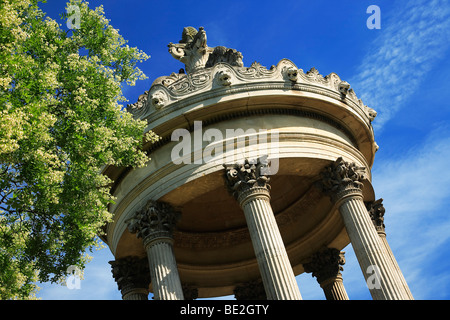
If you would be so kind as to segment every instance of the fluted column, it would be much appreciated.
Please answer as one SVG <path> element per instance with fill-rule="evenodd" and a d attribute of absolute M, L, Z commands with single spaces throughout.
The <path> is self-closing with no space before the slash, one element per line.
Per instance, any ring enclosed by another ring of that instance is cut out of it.
<path fill-rule="evenodd" d="M 246 160 L 244 164 L 230 166 L 226 166 L 226 179 L 227 185 L 230 191 L 235 197 L 243 210 L 246 220 L 262 279 L 268 300 L 297 300 L 301 298 L 297 283 L 279 230 L 270 204 L 270 191 L 269 178 L 265 175 L 261 174 L 261 170 L 266 167 L 260 163 L 252 164 Z"/>
<path fill-rule="evenodd" d="M 362 192 L 364 173 L 365 168 L 358 167 L 353 163 L 346 162 L 341 158 L 339 158 L 322 172 L 321 188 L 328 194 L 339 209 L 348 235 L 373 299 L 376 300 L 404 300 L 409 299 L 397 274 L 390 258 L 376 231 L 364 205 Z"/>
<path fill-rule="evenodd" d="M 310 257 L 310 261 L 304 264 L 303 265 L 306 273 L 312 273 L 312 277 L 315 277 L 323 290 L 327 300 L 349 300 L 347 293 L 344 287 L 341 272 L 345 263 L 344 253 L 334 248 L 327 248 L 317 252 Z"/>
<path fill-rule="evenodd" d="M 404 288 L 410 299 L 414 299 L 413 296 L 401 271 L 397 261 L 387 241 L 386 236 L 384 220 L 385 209 L 383 205 L 383 199 L 381 198 L 377 200 L 366 204 L 367 209 L 370 217 L 381 240 L 392 262 L 394 269 L 401 281 Z"/>
<path fill-rule="evenodd" d="M 173 249 L 173 242 L 172 231 L 179 217 L 179 213 L 175 211 L 170 205 L 163 202 L 155 201 L 149 201 L 144 208 L 136 213 L 135 216 L 128 220 L 128 230 L 133 233 L 136 233 L 138 237 L 143 239 L 143 243 L 148 256 L 150 274 L 154 293 L 154 299 L 159 300 L 184 300 L 183 293 Z"/>
<path fill-rule="evenodd" d="M 113 277 L 115 280 L 122 295 L 122 300 L 148 300 L 148 290 L 150 282 L 150 277 L 149 273 L 148 262 L 146 258 L 142 258 L 131 256 L 112 261 L 109 261 Z"/>

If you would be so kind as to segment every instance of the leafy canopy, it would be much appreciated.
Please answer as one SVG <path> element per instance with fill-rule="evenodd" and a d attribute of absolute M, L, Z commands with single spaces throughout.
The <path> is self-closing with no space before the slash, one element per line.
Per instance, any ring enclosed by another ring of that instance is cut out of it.
<path fill-rule="evenodd" d="M 102 227 L 112 218 L 106 207 L 115 200 L 110 193 L 111 180 L 100 172 L 105 165 L 140 167 L 149 160 L 142 148 L 143 141 L 154 141 L 158 138 L 150 132 L 143 136 L 146 123 L 132 118 L 131 114 L 122 110 L 121 102 L 126 101 L 122 93 L 122 85 L 134 85 L 135 81 L 147 78 L 136 65 L 149 57 L 141 51 L 128 46 L 123 38 L 104 16 L 103 8 L 90 9 L 87 2 L 80 0 L 70 0 L 67 5 L 77 6 L 80 12 L 78 29 L 63 30 L 62 26 L 39 10 L 38 0 L 0 0 L 0 299 L 30 298 L 36 289 L 36 281 L 57 281 L 65 276 L 67 268 L 72 265 L 82 269 L 89 258 L 84 255 L 85 250 L 94 248 L 101 243 L 97 235 L 102 234 Z M 66 12 L 61 18 L 68 19 Z"/>

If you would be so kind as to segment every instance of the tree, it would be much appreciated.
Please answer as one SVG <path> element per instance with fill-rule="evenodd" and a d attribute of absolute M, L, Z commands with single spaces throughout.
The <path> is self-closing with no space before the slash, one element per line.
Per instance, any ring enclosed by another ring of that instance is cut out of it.
<path fill-rule="evenodd" d="M 143 51 L 128 46 L 123 38 L 104 16 L 103 8 L 90 9 L 87 2 L 80 0 L 70 0 L 67 5 L 77 7 L 79 26 L 75 29 L 63 30 L 62 26 L 39 10 L 39 0 L 0 0 L 0 299 L 17 299 L 30 298 L 36 290 L 36 281 L 59 281 L 71 265 L 83 269 L 88 258 L 83 254 L 101 244 L 97 235 L 101 234 L 102 228 L 112 217 L 107 208 L 115 200 L 110 193 L 111 180 L 100 172 L 106 165 L 141 167 L 149 160 L 142 147 L 144 142 L 153 142 L 159 138 L 151 132 L 144 134 L 146 122 L 134 119 L 119 104 L 126 100 L 122 93 L 122 85 L 134 85 L 135 81 L 147 78 L 136 65 L 149 57 Z M 69 19 L 66 12 L 61 18 Z"/>

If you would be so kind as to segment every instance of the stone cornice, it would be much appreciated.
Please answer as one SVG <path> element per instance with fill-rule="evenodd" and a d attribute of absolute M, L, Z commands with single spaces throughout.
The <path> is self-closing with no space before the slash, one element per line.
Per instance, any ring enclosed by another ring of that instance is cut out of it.
<path fill-rule="evenodd" d="M 140 96 L 137 102 L 127 106 L 127 110 L 137 118 L 150 120 L 164 115 L 171 112 L 175 106 L 180 109 L 185 105 L 192 104 L 212 98 L 243 92 L 274 89 L 300 91 L 315 93 L 339 100 L 348 104 L 358 113 L 365 117 L 368 124 L 376 117 L 376 111 L 364 105 L 347 82 L 342 80 L 335 72 L 323 77 L 315 68 L 305 72 L 288 59 L 283 59 L 269 69 L 256 62 L 249 67 L 234 66 L 224 62 L 218 63 L 209 68 L 203 68 L 190 74 L 181 74 L 173 73 L 169 76 L 164 76 L 156 79 L 150 89 Z"/>

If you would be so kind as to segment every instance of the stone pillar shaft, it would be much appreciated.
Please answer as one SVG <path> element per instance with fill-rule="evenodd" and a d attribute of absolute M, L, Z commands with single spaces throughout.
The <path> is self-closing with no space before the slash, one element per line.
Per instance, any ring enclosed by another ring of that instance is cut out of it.
<path fill-rule="evenodd" d="M 300 300 L 301 297 L 289 259 L 280 233 L 270 204 L 270 186 L 268 183 L 270 179 L 262 173 L 264 165 L 259 162 L 253 165 L 246 160 L 244 164 L 234 165 L 226 168 L 226 180 L 229 191 L 234 195 L 244 212 L 256 257 L 260 271 L 262 280 L 268 300 Z"/>
<path fill-rule="evenodd" d="M 127 220 L 128 230 L 132 233 L 136 233 L 138 237 L 142 238 L 149 262 L 150 274 L 155 300 L 184 300 L 183 292 L 172 245 L 173 240 L 172 231 L 179 217 L 179 213 L 174 210 L 169 204 L 163 202 L 149 201 L 144 208 L 140 210 L 131 218 Z"/>
<path fill-rule="evenodd" d="M 369 215 L 372 221 L 379 236 L 384 247 L 392 262 L 394 269 L 403 285 L 404 289 L 408 295 L 409 299 L 413 300 L 414 299 L 405 279 L 395 258 L 386 238 L 386 234 L 385 230 L 384 219 L 385 209 L 382 203 L 384 199 L 378 199 L 378 200 L 371 202 L 366 205 Z"/>
<path fill-rule="evenodd" d="M 290 262 L 275 219 L 268 197 L 259 195 L 260 196 L 253 196 L 252 199 L 246 201 L 242 206 L 246 219 L 255 253 L 257 259 L 268 300 L 294 300 L 301 299 L 301 297 Z"/>
<path fill-rule="evenodd" d="M 153 291 L 155 300 L 184 300 L 183 292 L 173 251 L 171 239 L 165 238 L 158 238 L 145 245 L 149 262 L 150 275 L 152 280 Z"/>
<path fill-rule="evenodd" d="M 374 300 L 400 300 L 409 299 L 405 292 L 397 275 L 393 268 L 390 257 L 388 256 L 384 247 L 368 215 L 362 199 L 362 195 L 352 195 L 341 201 L 339 208 L 354 251 L 360 265 L 372 296 Z"/>
<path fill-rule="evenodd" d="M 359 167 L 354 163 L 345 162 L 342 158 L 338 158 L 335 162 L 326 167 L 322 173 L 321 188 L 328 194 L 339 209 L 348 235 L 371 294 L 374 300 L 405 300 L 409 298 L 397 273 L 391 259 L 378 235 L 364 204 L 362 190 L 365 177 L 365 168 Z"/>
<path fill-rule="evenodd" d="M 346 291 L 344 286 L 342 277 L 341 275 L 337 275 L 337 276 L 324 281 L 320 284 L 320 285 L 324 292 L 325 296 L 327 300 L 349 300 L 349 298 Z"/>

